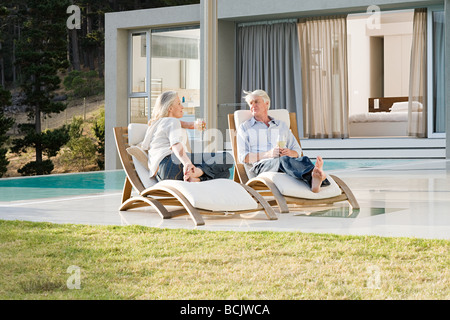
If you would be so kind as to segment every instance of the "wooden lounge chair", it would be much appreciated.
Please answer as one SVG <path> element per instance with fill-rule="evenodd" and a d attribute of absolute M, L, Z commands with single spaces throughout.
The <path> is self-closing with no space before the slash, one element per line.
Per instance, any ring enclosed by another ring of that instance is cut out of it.
<path fill-rule="evenodd" d="M 330 186 L 323 187 L 319 193 L 313 193 L 305 183 L 284 173 L 278 173 L 268 172 L 261 174 L 256 177 L 249 172 L 250 166 L 239 162 L 237 151 L 237 128 L 252 116 L 250 110 L 240 110 L 228 115 L 229 126 L 229 130 L 234 158 L 235 159 L 234 176 L 235 181 L 246 184 L 257 191 L 262 195 L 266 197 L 271 205 L 277 205 L 281 213 L 288 213 L 289 209 L 288 204 L 311 206 L 326 204 L 331 204 L 347 200 L 354 210 L 359 209 L 359 205 L 351 190 L 341 179 L 333 175 L 326 175 L 331 184 Z M 269 110 L 269 115 L 275 118 L 286 122 L 299 143 L 297 123 L 295 113 L 290 113 L 284 110 Z"/>
<path fill-rule="evenodd" d="M 114 127 L 114 132 L 117 148 L 126 176 L 122 197 L 121 211 L 148 206 L 154 208 L 163 219 L 170 219 L 177 216 L 189 214 L 196 226 L 205 224 L 201 214 L 211 214 L 244 213 L 264 210 L 269 220 L 276 220 L 277 216 L 272 208 L 259 193 L 244 184 L 240 184 L 230 179 L 219 179 L 195 183 L 191 183 L 183 181 L 168 180 L 159 182 L 154 178 L 150 179 L 148 169 L 142 156 L 147 157 L 143 151 L 134 146 L 143 140 L 148 126 L 144 124 L 131 124 L 127 127 Z M 169 211 L 171 207 L 175 207 L 173 211 Z M 132 195 L 133 189 L 137 195 Z"/>

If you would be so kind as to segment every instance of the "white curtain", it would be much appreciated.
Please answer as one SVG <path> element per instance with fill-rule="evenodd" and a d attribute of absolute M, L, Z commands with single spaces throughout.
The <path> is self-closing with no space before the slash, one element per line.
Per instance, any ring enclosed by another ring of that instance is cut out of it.
<path fill-rule="evenodd" d="M 329 17 L 317 17 L 304 19 L 298 24 L 301 48 L 304 120 L 304 133 L 307 138 L 349 138 L 348 127 L 348 79 L 347 56 L 347 16 L 331 16 Z"/>
<path fill-rule="evenodd" d="M 427 53 L 427 9 L 416 9 L 414 13 L 413 34 L 411 57 L 410 82 L 409 93 L 409 111 L 408 134 L 411 136 L 423 138 L 427 136 Z M 422 110 L 417 109 L 415 102 L 420 102 L 422 105 Z"/>
<path fill-rule="evenodd" d="M 238 25 L 237 46 L 237 101 L 243 102 L 243 90 L 250 91 L 261 89 L 266 91 L 271 96 L 271 109 L 286 109 L 297 114 L 297 118 L 301 120 L 301 105 L 302 101 L 301 82 L 301 68 L 297 28 L 297 20 L 284 20 L 282 21 L 272 21 L 243 24 Z"/>

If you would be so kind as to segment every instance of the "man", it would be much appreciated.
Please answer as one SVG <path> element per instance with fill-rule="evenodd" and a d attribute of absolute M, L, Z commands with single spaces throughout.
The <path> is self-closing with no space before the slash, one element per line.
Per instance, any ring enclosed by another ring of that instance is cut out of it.
<path fill-rule="evenodd" d="M 315 166 L 307 156 L 301 156 L 302 152 L 300 146 L 286 124 L 282 121 L 272 118 L 267 114 L 270 107 L 270 99 L 266 92 L 262 90 L 257 90 L 253 92 L 244 92 L 246 95 L 245 99 L 249 106 L 253 117 L 245 122 L 238 128 L 237 137 L 237 141 L 239 161 L 243 163 L 252 165 L 251 171 L 256 175 L 266 172 L 283 172 L 307 183 L 311 188 L 312 192 L 318 193 L 322 187 L 330 184 L 323 169 L 323 159 L 318 156 Z M 278 136 L 285 136 L 285 143 L 278 145 Z"/>

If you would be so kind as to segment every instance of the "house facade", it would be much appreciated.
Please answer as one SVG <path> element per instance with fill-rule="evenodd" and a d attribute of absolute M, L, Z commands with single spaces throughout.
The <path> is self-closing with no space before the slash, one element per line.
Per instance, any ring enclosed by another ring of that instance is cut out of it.
<path fill-rule="evenodd" d="M 271 95 L 273 108 L 284 108 L 296 113 L 304 154 L 314 158 L 318 155 L 329 158 L 450 158 L 450 91 L 445 89 L 450 80 L 450 59 L 450 0 L 433 0 L 427 1 L 381 0 L 371 6 L 361 0 L 324 1 L 268 0 L 201 0 L 201 4 L 112 13 L 106 14 L 105 27 L 106 170 L 121 168 L 113 136 L 113 128 L 135 122 L 147 123 L 151 115 L 151 110 L 157 95 L 166 90 L 177 90 L 184 105 L 187 122 L 201 117 L 206 121 L 210 134 L 202 137 L 203 141 L 211 137 L 210 148 L 223 150 L 229 147 L 227 132 L 227 114 L 246 107 L 242 99 L 244 90 L 264 89 Z M 394 111 L 393 105 L 406 107 L 404 123 L 363 123 L 356 134 L 357 125 L 348 120 L 367 113 L 378 113 L 377 117 Z M 192 132 L 191 137 L 194 142 L 199 140 L 198 133 Z M 405 125 L 404 134 L 396 132 Z M 389 110 L 383 108 L 384 102 L 389 103 Z M 375 132 L 368 132 L 372 124 Z"/>

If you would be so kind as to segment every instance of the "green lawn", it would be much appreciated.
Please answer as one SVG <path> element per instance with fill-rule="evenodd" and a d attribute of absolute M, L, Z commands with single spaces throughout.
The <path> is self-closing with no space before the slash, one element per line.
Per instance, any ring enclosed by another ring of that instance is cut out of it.
<path fill-rule="evenodd" d="M 308 234 L 293 232 L 217 232 L 157 229 L 135 226 L 128 227 L 65 225 L 10 221 L 0 221 L 0 299 L 180 299 L 255 299 L 259 300 L 302 299 L 450 299 L 449 266 L 449 241 L 365 236 L 347 236 Z M 71 270 L 79 270 L 79 276 Z M 72 288 L 78 284 L 80 289 Z"/>

